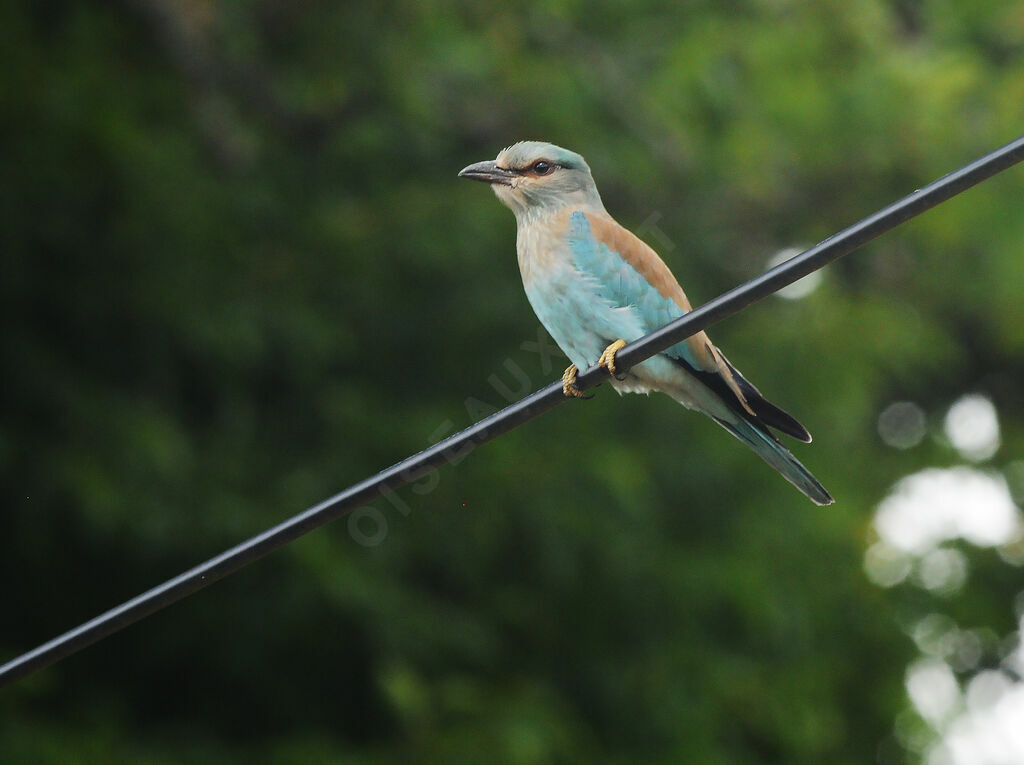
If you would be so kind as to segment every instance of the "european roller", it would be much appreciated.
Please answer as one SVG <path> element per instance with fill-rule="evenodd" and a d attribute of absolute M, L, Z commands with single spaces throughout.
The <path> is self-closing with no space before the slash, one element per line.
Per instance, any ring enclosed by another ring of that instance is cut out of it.
<path fill-rule="evenodd" d="M 619 393 L 662 391 L 686 407 L 703 412 L 753 450 L 815 503 L 826 506 L 834 501 L 831 495 L 773 434 L 773 429 L 806 443 L 812 440 L 807 430 L 791 415 L 764 399 L 702 331 L 625 372 L 617 375 L 614 356 L 620 348 L 690 311 L 692 306 L 668 267 L 651 247 L 615 221 L 604 207 L 588 165 L 580 155 L 549 143 L 524 141 L 502 150 L 494 161 L 479 162 L 463 169 L 458 175 L 488 183 L 502 203 L 513 211 L 517 224 L 517 254 L 524 287 L 531 306 L 550 335 L 572 362 L 562 377 L 565 396 L 583 396 L 575 382 L 577 371 L 598 363 L 612 374 L 612 384 Z"/>

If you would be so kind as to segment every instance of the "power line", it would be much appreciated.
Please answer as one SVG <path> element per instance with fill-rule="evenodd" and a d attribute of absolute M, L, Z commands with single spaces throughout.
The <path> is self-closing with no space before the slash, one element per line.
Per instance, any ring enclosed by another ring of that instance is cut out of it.
<path fill-rule="evenodd" d="M 203 588 L 317 528 L 353 510 L 379 494 L 411 482 L 447 462 L 467 446 L 483 444 L 566 401 L 560 380 L 437 444 L 365 480 L 26 653 L 0 666 L 0 688 L 46 667 Z M 616 356 L 616 367 L 625 370 L 813 272 L 897 226 L 990 177 L 1024 160 L 1024 136 L 1002 147 L 877 212 L 767 272 L 694 309 L 678 319 L 621 349 Z M 578 376 L 577 385 L 584 390 L 598 385 L 608 373 L 596 365 Z"/>

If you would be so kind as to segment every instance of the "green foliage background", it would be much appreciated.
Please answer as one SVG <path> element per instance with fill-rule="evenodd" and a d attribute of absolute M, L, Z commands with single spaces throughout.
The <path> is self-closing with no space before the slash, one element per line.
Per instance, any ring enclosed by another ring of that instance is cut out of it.
<path fill-rule="evenodd" d="M 506 402 L 497 385 L 533 390 L 556 378 L 564 363 L 521 347 L 539 336 L 514 263 L 514 219 L 483 187 L 456 179 L 457 170 L 521 138 L 549 139 L 587 156 L 610 212 L 658 247 L 697 304 L 760 272 L 776 250 L 813 243 L 1022 132 L 1024 4 L 999 1 L 584 3 L 556 0 L 517 7 L 469 2 L 334 3 L 310 0 L 123 0 L 113 3 L 37 0 L 0 9 L 2 412 L 0 427 L 2 658 L 20 653 L 427 445 Z M 592 402 L 564 406 L 375 506 L 388 522 L 379 545 L 358 545 L 343 520 L 73 658 L 0 693 L 0 760 L 7 762 L 510 762 L 867 763 L 914 759 L 892 735 L 905 705 L 904 670 L 917 651 L 900 625 L 937 607 L 926 592 L 872 585 L 862 569 L 874 508 L 901 475 L 960 460 L 938 437 L 901 452 L 877 438 L 876 416 L 893 400 L 917 401 L 935 426 L 961 393 L 984 391 L 999 410 L 1003 445 L 988 466 L 998 471 L 1021 457 L 1024 444 L 1023 172 L 1017 169 L 953 200 L 826 271 L 823 284 L 803 300 L 771 299 L 713 329 L 712 337 L 764 392 L 800 417 L 817 439 L 796 452 L 839 500 L 819 510 L 714 425 L 659 396 L 619 398 L 604 388 Z M 1011 630 L 1019 573 L 989 551 L 971 550 L 972 579 L 941 608 L 1001 633 Z"/>

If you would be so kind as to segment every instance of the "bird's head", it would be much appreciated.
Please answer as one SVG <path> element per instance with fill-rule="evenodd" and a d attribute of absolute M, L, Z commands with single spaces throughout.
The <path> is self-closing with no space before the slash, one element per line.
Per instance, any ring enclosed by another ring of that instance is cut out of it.
<path fill-rule="evenodd" d="M 489 183 L 499 199 L 514 212 L 519 221 L 571 206 L 604 209 L 589 167 L 579 154 L 545 142 L 525 141 L 514 144 L 501 151 L 495 160 L 475 163 L 463 169 L 458 176 Z"/>

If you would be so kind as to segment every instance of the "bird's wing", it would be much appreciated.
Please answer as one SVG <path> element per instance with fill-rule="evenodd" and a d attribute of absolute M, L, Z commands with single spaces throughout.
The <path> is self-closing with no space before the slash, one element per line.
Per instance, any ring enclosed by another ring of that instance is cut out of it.
<path fill-rule="evenodd" d="M 670 270 L 653 249 L 607 215 L 587 214 L 578 211 L 569 215 L 569 237 L 574 266 L 600 286 L 603 297 L 619 307 L 631 306 L 635 309 L 650 332 L 691 310 L 688 299 Z M 703 331 L 662 352 L 685 367 L 726 402 L 731 402 L 750 421 L 773 427 L 801 441 L 810 442 L 810 434 L 795 418 L 765 399 L 758 389 L 741 375 Z"/>
<path fill-rule="evenodd" d="M 600 285 L 604 298 L 621 307 L 631 306 L 637 311 L 649 333 L 690 311 L 691 306 L 685 294 L 670 270 L 653 249 L 610 217 L 577 211 L 569 215 L 569 240 L 574 266 Z M 667 356 L 684 362 L 695 371 L 719 377 L 743 408 L 752 415 L 743 386 L 737 379 L 738 373 L 702 331 L 663 352 Z"/>

